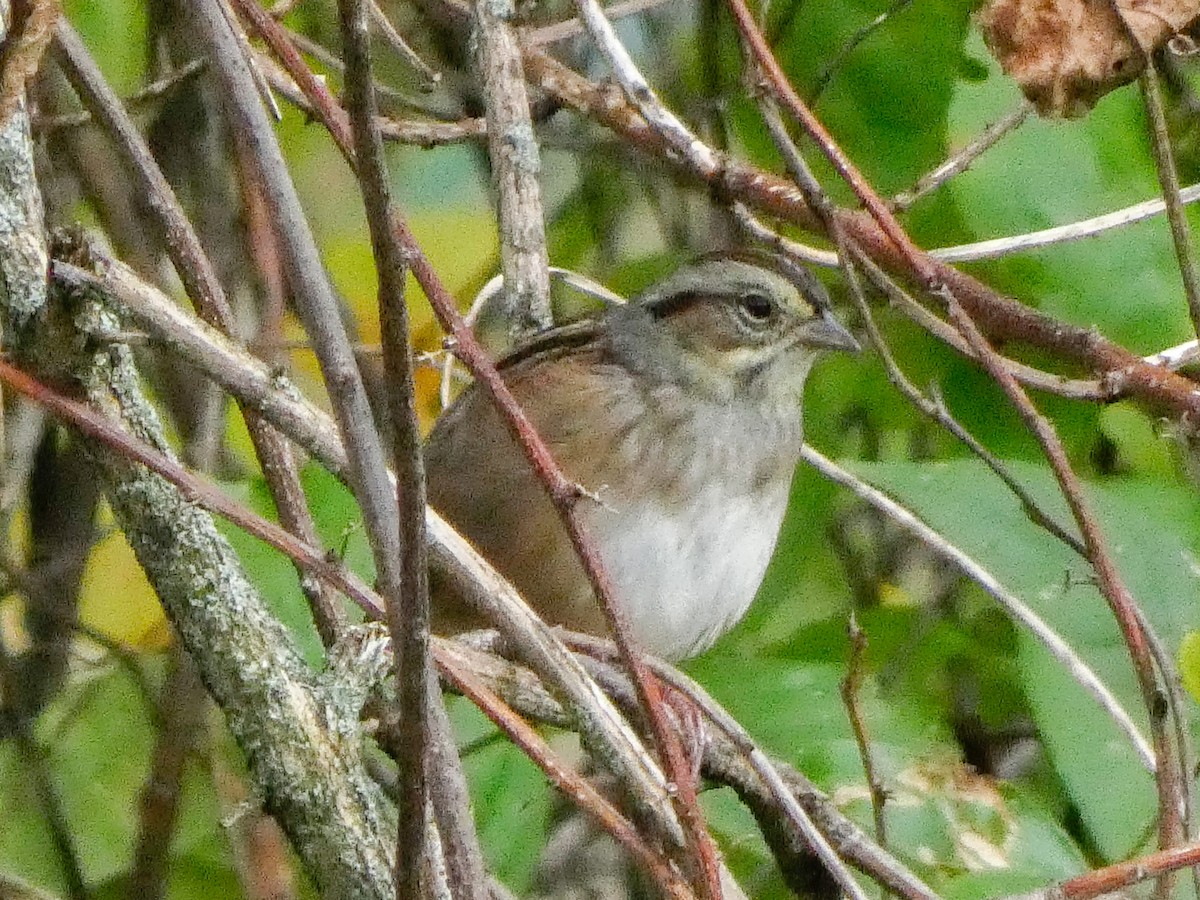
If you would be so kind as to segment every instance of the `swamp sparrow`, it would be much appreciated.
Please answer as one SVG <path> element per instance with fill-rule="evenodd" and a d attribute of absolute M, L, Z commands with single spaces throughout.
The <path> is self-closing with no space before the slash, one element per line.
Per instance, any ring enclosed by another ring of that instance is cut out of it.
<path fill-rule="evenodd" d="M 503 378 L 568 476 L 600 499 L 583 502 L 582 513 L 639 645 L 668 661 L 701 653 L 740 619 L 756 593 L 776 543 L 802 441 L 801 404 L 805 378 L 822 348 L 857 350 L 855 339 L 831 316 L 824 293 L 810 274 L 790 278 L 737 257 L 710 257 L 680 269 L 630 303 L 610 306 L 599 317 L 539 333 L 497 363 Z M 547 622 L 603 635 L 606 622 L 564 529 L 545 492 L 482 390 L 472 386 L 442 415 L 425 449 L 429 501 L 505 575 Z M 435 628 L 454 619 L 444 592 L 435 585 Z"/>

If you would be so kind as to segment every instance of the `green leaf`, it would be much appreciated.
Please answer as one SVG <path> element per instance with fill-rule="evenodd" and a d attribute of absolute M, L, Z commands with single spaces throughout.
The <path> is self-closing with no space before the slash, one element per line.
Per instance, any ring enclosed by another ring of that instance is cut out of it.
<path fill-rule="evenodd" d="M 1195 701 L 1200 702 L 1200 631 L 1190 631 L 1184 637 L 1180 645 L 1179 658 L 1179 665 L 1184 686 Z"/>
<path fill-rule="evenodd" d="M 875 766 L 891 798 L 885 808 L 889 845 L 939 890 L 970 891 L 977 880 L 1004 874 L 1012 884 L 1032 886 L 1074 875 L 1085 868 L 1087 863 L 1050 808 L 1034 799 L 1029 790 L 975 774 L 959 760 L 959 748 L 940 708 L 909 687 L 882 689 L 877 676 L 867 676 L 858 696 Z M 843 618 L 806 628 L 794 645 L 797 659 L 745 656 L 731 646 L 693 661 L 688 668 L 747 729 L 767 752 L 787 760 L 829 792 L 837 806 L 870 834 L 873 828 L 871 805 L 861 758 L 839 691 L 846 669 L 845 650 L 835 651 L 835 633 L 845 631 Z M 750 817 L 724 792 L 718 792 L 705 803 L 724 845 L 738 848 L 732 859 L 757 896 L 774 896 L 780 888 L 768 853 Z M 870 635 L 911 631 L 912 618 L 884 610 L 865 614 L 862 628 Z M 895 647 L 877 647 L 873 641 L 867 656 L 883 660 L 894 655 Z M 914 670 L 928 671 L 923 647 L 909 655 Z M 929 649 L 936 653 L 953 653 L 938 645 Z"/>
<path fill-rule="evenodd" d="M 40 746 L 46 774 L 58 798 L 86 880 L 90 884 L 119 883 L 127 876 L 140 824 L 140 793 L 143 788 L 156 735 L 147 705 L 124 671 L 107 666 L 75 682 L 49 706 L 38 720 L 34 735 Z M 0 870 L 61 894 L 66 887 L 41 799 L 29 766 L 10 739 L 0 749 Z M 208 771 L 192 766 L 185 773 L 179 818 L 171 841 L 172 873 L 175 858 L 186 858 L 227 880 L 233 877 L 215 792 Z"/>
<path fill-rule="evenodd" d="M 1025 518 L 1013 496 L 977 462 L 966 460 L 943 463 L 849 463 L 854 472 L 889 491 L 985 566 L 1054 627 L 1113 690 L 1145 733 L 1146 714 L 1123 640 L 1083 561 Z M 1042 739 L 1081 816 L 1085 831 L 1107 859 L 1122 857 L 1138 845 L 1156 809 L 1152 780 L 1114 724 L 1027 632 L 1019 632 L 1019 672 Z M 1168 647 L 1176 647 L 1196 618 L 1197 573 L 1194 561 L 1200 525 L 1200 513 L 1188 488 L 1163 480 L 1114 478 L 1086 484 L 1086 493 L 1102 530 L 1108 537 L 1116 564 L 1137 601 Z M 1062 523 L 1070 521 L 1050 475 L 1043 467 L 1012 461 L 1007 465 Z"/>
<path fill-rule="evenodd" d="M 463 755 L 464 768 L 469 781 L 478 831 L 489 870 L 507 886 L 522 895 L 529 891 L 536 866 L 549 835 L 549 822 L 556 795 L 542 772 L 519 750 L 505 738 L 488 739 L 497 733 L 495 727 L 469 701 L 461 700 L 450 705 L 449 709 L 456 733 L 470 750 Z"/>

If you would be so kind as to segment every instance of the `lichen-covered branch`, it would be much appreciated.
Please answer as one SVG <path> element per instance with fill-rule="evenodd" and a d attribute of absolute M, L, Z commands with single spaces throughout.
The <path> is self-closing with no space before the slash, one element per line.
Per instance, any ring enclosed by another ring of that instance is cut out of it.
<path fill-rule="evenodd" d="M 358 723 L 310 673 L 283 625 L 272 615 L 210 517 L 159 476 L 96 444 L 93 454 L 115 516 L 161 600 L 171 622 L 225 716 L 230 729 L 247 758 L 251 774 L 266 808 L 280 820 L 315 880 L 329 897 L 391 898 L 394 822 L 361 762 Z M 50 331 L 38 340 L 79 348 L 75 376 L 90 404 L 165 454 L 170 452 L 155 411 L 143 395 L 129 349 L 65 331 L 71 322 L 83 322 L 111 332 L 117 324 L 112 314 L 83 295 L 74 294 L 65 315 L 51 316 Z"/>

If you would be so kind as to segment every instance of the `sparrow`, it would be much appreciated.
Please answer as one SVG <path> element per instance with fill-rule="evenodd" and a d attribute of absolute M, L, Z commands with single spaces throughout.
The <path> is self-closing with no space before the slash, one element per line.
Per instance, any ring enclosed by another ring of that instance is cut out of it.
<path fill-rule="evenodd" d="M 813 276 L 735 256 L 720 256 L 683 266 L 630 302 L 610 305 L 594 317 L 538 333 L 498 361 L 498 371 L 567 476 L 596 499 L 582 499 L 581 515 L 639 647 L 671 662 L 701 653 L 742 618 L 760 585 L 777 541 L 802 443 L 802 409 L 804 384 L 815 361 L 826 350 L 857 351 L 858 343 L 830 311 L 828 297 Z M 429 502 L 488 558 L 548 623 L 605 636 L 607 623 L 557 512 L 484 391 L 473 384 L 439 418 L 424 447 Z M 449 632 L 470 626 L 459 605 L 434 580 L 434 629 Z"/>

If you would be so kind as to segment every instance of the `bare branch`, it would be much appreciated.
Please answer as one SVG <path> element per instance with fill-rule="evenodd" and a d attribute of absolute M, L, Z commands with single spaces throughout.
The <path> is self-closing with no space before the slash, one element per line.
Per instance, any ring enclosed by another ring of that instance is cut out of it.
<path fill-rule="evenodd" d="M 548 261 L 539 177 L 541 168 L 540 152 L 529 113 L 529 102 L 521 67 L 521 58 L 514 27 L 509 20 L 515 17 L 515 4 L 509 0 L 476 0 L 475 9 L 477 44 L 475 51 L 476 64 L 486 100 L 487 133 L 493 184 L 497 195 L 506 317 L 512 336 L 549 327 L 553 322 L 550 304 Z"/>
<path fill-rule="evenodd" d="M 375 123 L 377 119 L 367 33 L 367 10 L 362 0 L 346 0 L 339 4 L 346 70 L 347 95 L 354 136 L 357 174 L 369 224 L 379 284 L 379 306 L 385 370 L 388 377 L 388 406 L 395 435 L 394 459 L 399 506 L 399 567 L 398 596 L 388 598 L 388 621 L 396 663 L 398 707 L 403 721 L 402 740 L 396 741 L 400 788 L 396 891 L 398 900 L 436 895 L 446 890 L 457 898 L 482 897 L 486 892 L 482 858 L 473 833 L 445 834 L 442 844 L 447 860 L 447 885 L 425 884 L 425 875 L 433 870 L 426 862 L 425 811 L 430 801 L 428 780 L 462 779 L 452 744 L 435 755 L 432 750 L 431 706 L 441 703 L 434 688 L 430 651 L 430 616 L 425 524 L 426 491 L 420 432 L 417 420 L 410 331 L 405 294 L 406 260 L 392 229 L 389 187 L 381 137 Z"/>

